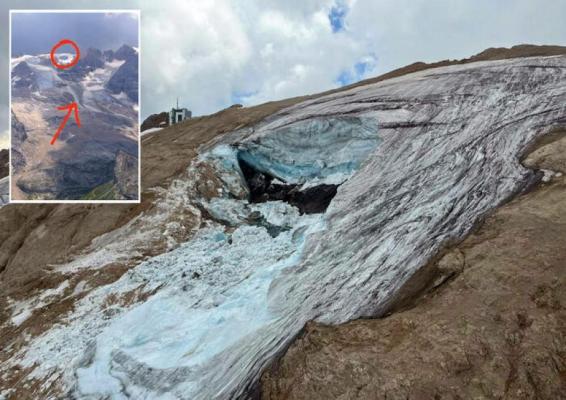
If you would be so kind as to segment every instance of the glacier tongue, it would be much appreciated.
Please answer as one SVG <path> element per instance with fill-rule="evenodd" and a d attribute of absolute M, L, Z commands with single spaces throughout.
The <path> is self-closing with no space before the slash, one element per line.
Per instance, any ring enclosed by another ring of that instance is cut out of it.
<path fill-rule="evenodd" d="M 285 348 L 307 320 L 338 323 L 363 316 L 381 315 L 395 298 L 396 290 L 445 243 L 464 236 L 479 218 L 536 180 L 538 175 L 520 166 L 519 155 L 533 139 L 566 121 L 566 56 L 478 63 L 434 69 L 317 98 L 283 110 L 252 129 L 233 133 L 204 151 L 195 166 L 195 174 L 222 182 L 216 195 L 193 200 L 213 219 L 190 241 L 168 253 L 153 258 L 132 269 L 116 283 L 99 288 L 79 303 L 67 322 L 33 341 L 22 364 L 40 362 L 36 375 L 46 374 L 59 365 L 72 365 L 65 377 L 77 397 L 89 398 L 202 399 L 244 397 L 272 357 Z M 248 204 L 249 191 L 239 168 L 238 157 L 280 180 L 305 185 L 333 182 L 341 184 L 325 214 L 300 215 L 294 207 L 282 202 Z M 124 308 L 115 307 L 109 316 L 101 312 L 103 299 L 110 293 L 119 294 L 139 288 L 154 294 L 144 302 Z"/>
<path fill-rule="evenodd" d="M 84 367 L 77 369 L 78 390 L 81 395 L 94 395 L 121 398 L 125 391 L 132 398 L 161 398 L 162 392 L 170 392 L 180 398 L 195 398 L 204 384 L 202 366 L 234 347 L 248 336 L 277 320 L 278 315 L 269 311 L 267 304 L 268 288 L 273 279 L 283 269 L 298 262 L 305 234 L 321 228 L 320 216 L 300 217 L 291 210 L 282 210 L 294 215 L 293 228 L 273 238 L 262 228 L 244 225 L 228 235 L 218 226 L 202 230 L 194 239 L 177 249 L 140 266 L 135 271 L 136 278 L 151 282 L 152 286 L 163 284 L 163 288 L 144 303 L 126 312 L 106 327 L 96 337 L 91 359 L 83 360 Z"/>

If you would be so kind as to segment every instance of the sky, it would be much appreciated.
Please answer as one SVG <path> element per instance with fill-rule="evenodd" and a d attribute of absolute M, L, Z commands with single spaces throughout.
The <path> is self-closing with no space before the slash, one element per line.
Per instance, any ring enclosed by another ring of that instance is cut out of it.
<path fill-rule="evenodd" d="M 440 60 L 465 58 L 491 47 L 507 47 L 522 43 L 566 45 L 565 0 L 234 0 L 73 0 L 2 0 L 0 8 L 0 148 L 6 142 L 8 123 L 8 9 L 56 9 L 141 9 L 141 64 L 141 117 L 170 109 L 179 96 L 181 105 L 192 110 L 195 115 L 209 114 L 236 103 L 252 105 L 268 101 L 324 91 L 368 78 L 417 61 L 431 62 Z"/>
<path fill-rule="evenodd" d="M 50 52 L 54 44 L 65 38 L 72 39 L 84 53 L 90 47 L 102 50 L 116 50 L 124 44 L 136 47 L 138 46 L 138 13 L 105 13 L 13 13 L 12 18 L 12 31 L 11 35 L 12 47 L 12 56 L 45 54 Z"/>

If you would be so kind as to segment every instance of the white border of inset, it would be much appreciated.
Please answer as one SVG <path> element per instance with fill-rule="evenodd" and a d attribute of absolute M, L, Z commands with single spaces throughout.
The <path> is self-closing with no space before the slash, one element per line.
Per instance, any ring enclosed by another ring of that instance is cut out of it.
<path fill-rule="evenodd" d="M 141 35 L 141 9 L 135 9 L 75 10 L 68 10 L 46 9 L 41 10 L 33 9 L 28 10 L 22 9 L 16 9 L 14 10 L 9 10 L 8 59 L 8 86 L 9 90 L 8 105 L 8 119 L 9 125 L 8 132 L 9 138 L 8 142 L 9 148 L 9 202 L 8 204 L 141 204 L 141 54 L 142 50 Z M 11 103 L 12 87 L 11 78 L 12 70 L 11 66 L 12 52 L 12 14 L 17 13 L 133 13 L 137 14 L 138 28 L 138 200 L 12 200 L 12 131 L 11 133 L 12 122 L 11 111 L 12 107 Z"/>

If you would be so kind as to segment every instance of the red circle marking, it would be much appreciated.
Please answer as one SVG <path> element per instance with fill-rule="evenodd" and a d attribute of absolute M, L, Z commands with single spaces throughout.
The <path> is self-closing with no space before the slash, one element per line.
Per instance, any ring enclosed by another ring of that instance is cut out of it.
<path fill-rule="evenodd" d="M 80 56 L 80 52 L 79 48 L 76 43 L 71 40 L 67 39 L 63 39 L 54 46 L 51 51 L 50 56 L 52 64 L 57 68 L 62 69 L 67 69 L 72 67 L 78 63 Z M 69 45 L 73 47 L 76 53 L 73 61 L 67 64 L 59 64 L 55 57 L 55 53 L 58 48 L 65 45 Z"/>

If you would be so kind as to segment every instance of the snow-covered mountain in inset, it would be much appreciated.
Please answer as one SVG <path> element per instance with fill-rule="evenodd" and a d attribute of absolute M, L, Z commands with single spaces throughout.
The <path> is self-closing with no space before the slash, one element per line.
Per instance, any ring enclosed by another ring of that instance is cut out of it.
<path fill-rule="evenodd" d="M 138 150 L 138 53 L 130 46 L 123 46 L 117 52 L 89 49 L 74 67 L 62 70 L 54 68 L 48 54 L 19 56 L 11 60 L 12 112 L 12 138 L 13 164 L 12 198 L 21 200 L 54 199 L 137 199 L 137 192 L 120 193 L 115 171 L 117 154 L 127 154 L 137 160 Z M 54 145 L 49 144 L 67 111 L 57 109 L 73 102 L 78 104 L 81 124 L 79 128 L 72 115 Z M 60 53 L 57 57 L 59 63 L 64 64 L 72 60 L 73 55 Z M 137 174 L 137 168 L 129 172 Z"/>

